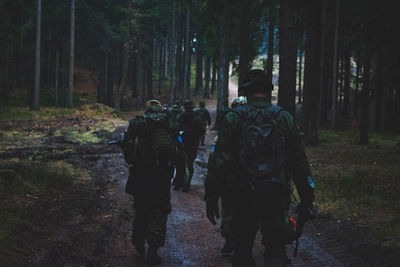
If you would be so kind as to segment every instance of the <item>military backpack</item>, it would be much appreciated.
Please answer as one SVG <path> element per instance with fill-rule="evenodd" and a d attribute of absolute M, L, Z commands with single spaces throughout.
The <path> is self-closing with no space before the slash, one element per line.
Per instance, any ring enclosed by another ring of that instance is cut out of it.
<path fill-rule="evenodd" d="M 253 182 L 262 182 L 266 181 L 277 182 L 283 182 L 286 178 L 287 156 L 285 146 L 285 139 L 277 123 L 282 108 L 273 104 L 270 108 L 257 108 L 249 105 L 245 105 L 233 110 L 242 118 L 243 123 L 239 143 L 240 144 L 239 151 L 240 165 L 242 170 L 253 178 Z"/>
<path fill-rule="evenodd" d="M 176 144 L 172 128 L 171 121 L 166 113 L 160 112 L 156 113 L 148 113 L 141 116 L 137 116 L 134 122 L 136 125 L 136 132 L 133 137 L 127 136 L 126 141 L 128 144 L 124 152 L 127 162 L 131 164 L 139 164 L 151 161 L 155 162 L 157 166 L 162 163 L 166 163 L 170 165 L 176 151 Z"/>

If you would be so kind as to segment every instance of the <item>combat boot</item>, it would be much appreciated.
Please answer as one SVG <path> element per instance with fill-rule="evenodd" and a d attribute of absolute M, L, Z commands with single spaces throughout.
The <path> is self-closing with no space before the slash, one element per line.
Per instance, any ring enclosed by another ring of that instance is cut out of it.
<path fill-rule="evenodd" d="M 145 244 L 144 240 L 136 240 L 132 234 L 131 239 L 132 243 L 138 253 L 138 254 L 143 255 L 145 252 Z"/>
<path fill-rule="evenodd" d="M 289 264 L 291 263 L 289 258 L 287 256 L 284 248 L 282 249 L 278 249 L 274 248 L 276 249 L 270 249 L 265 251 L 264 255 L 265 259 L 264 266 L 269 267 L 283 267 L 287 265 L 285 264 Z"/>
<path fill-rule="evenodd" d="M 252 256 L 251 250 L 249 251 L 236 253 L 238 252 L 236 250 L 232 260 L 232 266 L 235 267 L 254 267 L 256 266 L 255 261 Z"/>
<path fill-rule="evenodd" d="M 229 239 L 231 238 L 226 238 L 225 243 L 221 250 L 221 254 L 224 255 L 231 255 L 233 251 L 233 242 Z"/>
<path fill-rule="evenodd" d="M 147 260 L 147 264 L 150 265 L 156 265 L 161 264 L 162 260 L 160 256 L 158 254 L 158 247 L 150 245 L 148 249 Z"/>

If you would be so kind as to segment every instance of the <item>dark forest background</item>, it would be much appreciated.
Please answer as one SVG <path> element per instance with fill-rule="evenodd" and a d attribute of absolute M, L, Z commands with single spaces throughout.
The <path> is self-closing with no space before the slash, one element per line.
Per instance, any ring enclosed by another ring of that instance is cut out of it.
<path fill-rule="evenodd" d="M 383 132 L 400 132 L 400 92 L 400 61 L 399 42 L 396 36 L 397 15 L 394 1 L 356 0 L 349 1 L 333 0 L 274 0 L 254 1 L 236 0 L 232 1 L 168 0 L 36 0 L 0 0 L 0 92 L 2 105 L 27 106 L 37 109 L 41 106 L 78 106 L 86 97 L 74 91 L 74 82 L 83 70 L 94 73 L 96 82 L 95 101 L 120 109 L 143 106 L 145 101 L 161 94 L 167 97 L 169 103 L 196 95 L 206 98 L 216 96 L 220 107 L 228 95 L 229 75 L 238 75 L 238 85 L 256 58 L 268 73 L 279 72 L 278 103 L 295 115 L 296 106 L 302 109 L 300 122 L 308 143 L 317 144 L 319 127 L 356 127 L 360 129 L 360 143 L 368 143 L 368 130 Z"/>

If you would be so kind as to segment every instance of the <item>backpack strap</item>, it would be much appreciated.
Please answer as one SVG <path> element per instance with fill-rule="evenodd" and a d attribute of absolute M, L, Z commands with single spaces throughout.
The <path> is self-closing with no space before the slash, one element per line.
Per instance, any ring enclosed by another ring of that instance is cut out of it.
<path fill-rule="evenodd" d="M 271 117 L 277 122 L 281 119 L 283 108 L 277 105 L 273 105 L 275 104 L 271 105 L 268 109 L 268 111 Z"/>

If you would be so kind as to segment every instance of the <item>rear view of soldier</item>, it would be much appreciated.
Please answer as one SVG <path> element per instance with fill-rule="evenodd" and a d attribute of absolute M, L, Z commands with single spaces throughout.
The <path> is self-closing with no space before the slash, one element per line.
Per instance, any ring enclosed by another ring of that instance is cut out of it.
<path fill-rule="evenodd" d="M 175 118 L 176 118 L 178 114 L 179 114 L 183 111 L 180 105 L 179 101 L 176 101 L 173 105 L 170 111 L 170 115 Z"/>
<path fill-rule="evenodd" d="M 199 108 L 195 111 L 201 119 L 202 125 L 200 136 L 200 141 L 202 145 L 204 145 L 206 129 L 207 129 L 207 125 L 210 126 L 211 124 L 211 119 L 209 111 L 205 108 L 205 104 L 204 101 L 200 101 L 199 104 Z"/>
<path fill-rule="evenodd" d="M 197 114 L 193 110 L 193 103 L 189 100 L 185 100 L 184 107 L 185 111 L 181 113 L 177 116 L 177 120 L 179 124 L 179 131 L 183 132 L 182 137 L 184 150 L 187 158 L 187 163 L 189 170 L 189 175 L 183 189 L 185 192 L 189 189 L 192 177 L 194 173 L 194 169 L 193 165 L 196 158 L 198 149 L 201 129 L 201 120 Z"/>
<path fill-rule="evenodd" d="M 126 187 L 126 192 L 134 197 L 135 218 L 133 224 L 132 242 L 139 254 L 145 254 L 145 240 L 148 243 L 147 264 L 157 264 L 161 263 L 161 259 L 158 254 L 159 247 L 163 246 L 166 238 L 166 229 L 167 215 L 171 212 L 170 193 L 170 185 L 174 172 L 174 166 L 182 166 L 177 163 L 178 154 L 177 144 L 178 132 L 176 119 L 172 119 L 166 114 L 162 112 L 160 103 L 156 100 L 152 100 L 146 103 L 146 113 L 142 116 L 138 116 L 134 119 L 130 121 L 129 126 L 124 139 L 122 147 L 126 161 L 130 165 L 130 175 Z"/>
<path fill-rule="evenodd" d="M 241 87 L 241 91 L 247 96 L 247 104 L 236 108 L 226 116 L 219 133 L 218 139 L 212 161 L 209 166 L 210 179 L 205 181 L 207 216 L 211 222 L 215 223 L 215 217 L 219 218 L 218 201 L 218 196 L 226 189 L 227 179 L 232 179 L 232 186 L 230 190 L 233 198 L 233 210 L 232 227 L 234 239 L 234 251 L 233 266 L 255 266 L 252 254 L 253 243 L 258 229 L 262 234 L 262 243 L 265 248 L 265 266 L 284 266 L 287 261 L 285 246 L 293 242 L 297 237 L 293 225 L 289 219 L 288 214 L 291 190 L 289 184 L 290 179 L 294 180 L 301 199 L 297 210 L 303 219 L 311 218 L 311 210 L 314 199 L 314 186 L 308 166 L 308 162 L 303 148 L 292 116 L 280 107 L 272 104 L 268 98 L 268 90 L 273 90 L 273 85 L 268 83 L 264 70 L 251 70 Z"/>

